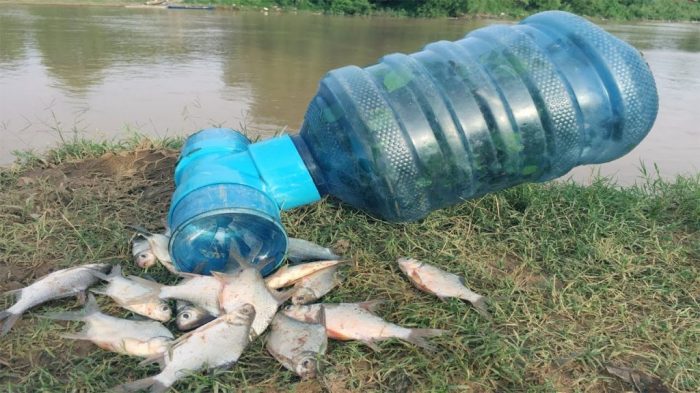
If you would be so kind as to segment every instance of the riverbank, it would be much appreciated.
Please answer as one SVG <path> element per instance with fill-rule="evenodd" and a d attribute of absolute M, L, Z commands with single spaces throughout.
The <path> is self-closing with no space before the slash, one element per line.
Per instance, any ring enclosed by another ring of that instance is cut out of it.
<path fill-rule="evenodd" d="M 518 1 L 514 0 L 500 1 L 478 0 L 474 1 L 446 0 L 430 0 L 422 2 L 413 2 L 397 0 L 210 0 L 183 0 L 170 3 L 185 4 L 212 5 L 219 9 L 238 10 L 258 10 L 266 12 L 292 12 L 303 11 L 342 15 L 349 15 L 438 18 L 443 17 L 476 18 L 509 18 L 520 19 L 537 12 L 556 9 L 567 11 L 593 18 L 615 20 L 700 21 L 700 3 L 696 0 L 659 0 L 651 2 L 642 0 L 624 1 L 620 0 L 592 2 L 583 2 L 564 0 Z M 86 5 L 101 6 L 125 6 L 145 3 L 141 0 L 0 0 L 0 4 Z"/>
<path fill-rule="evenodd" d="M 290 235 L 334 246 L 354 261 L 345 272 L 346 282 L 324 301 L 332 302 L 387 299 L 379 315 L 403 325 L 449 329 L 450 335 L 433 340 L 440 350 L 431 355 L 399 341 L 380 342 L 381 352 L 375 352 L 359 343 L 331 343 L 320 380 L 301 382 L 267 355 L 259 339 L 231 371 L 188 377 L 176 386 L 181 391 L 288 391 L 307 392 L 396 391 L 626 391 L 634 388 L 605 372 L 605 365 L 627 366 L 659 377 L 666 386 L 685 393 L 700 387 L 700 373 L 696 366 L 700 339 L 700 175 L 668 181 L 652 179 L 642 186 L 620 189 L 601 179 L 586 187 L 570 183 L 524 185 L 436 212 L 418 223 L 391 225 L 374 219 L 332 199 L 283 214 L 284 223 Z M 97 261 L 123 264 L 128 274 L 141 273 L 130 259 L 128 224 L 142 224 L 153 230 L 161 230 L 173 187 L 171 177 L 181 140 L 154 142 L 137 138 L 116 144 L 75 141 L 41 156 L 26 154 L 12 167 L 0 168 L 0 278 L 0 291 L 15 289 L 56 268 Z M 38 317 L 43 313 L 77 307 L 72 299 L 48 303 L 26 314 L 9 335 L 0 339 L 0 378 L 7 391 L 103 391 L 116 384 L 155 373 L 155 366 L 138 367 L 139 359 L 111 354 L 90 344 L 59 338 L 60 334 L 78 330 L 78 323 L 61 324 Z M 462 301 L 443 302 L 415 290 L 398 271 L 395 258 L 406 255 L 429 261 L 466 277 L 471 288 L 489 297 L 493 320 L 488 322 Z M 101 298 L 105 312 L 124 317 L 127 313 Z M 162 268 L 147 272 L 159 280 L 173 280 Z M 0 309 L 10 306 L 6 298 Z"/>

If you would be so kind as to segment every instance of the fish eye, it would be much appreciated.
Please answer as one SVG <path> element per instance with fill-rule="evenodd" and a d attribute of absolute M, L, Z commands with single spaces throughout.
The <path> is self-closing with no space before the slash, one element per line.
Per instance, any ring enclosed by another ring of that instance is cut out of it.
<path fill-rule="evenodd" d="M 161 308 L 162 311 L 170 311 L 170 307 L 167 305 L 163 305 Z"/>
<path fill-rule="evenodd" d="M 186 312 L 186 313 L 181 314 L 181 317 L 185 319 L 189 319 L 191 317 L 189 313 Z"/>
<path fill-rule="evenodd" d="M 314 363 L 313 359 L 307 358 L 302 361 L 302 366 L 307 369 L 313 367 Z"/>

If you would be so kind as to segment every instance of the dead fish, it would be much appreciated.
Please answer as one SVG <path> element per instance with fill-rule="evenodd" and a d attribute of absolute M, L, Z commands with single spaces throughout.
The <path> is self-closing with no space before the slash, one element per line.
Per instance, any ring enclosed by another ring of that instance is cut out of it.
<path fill-rule="evenodd" d="M 177 310 L 176 323 L 177 328 L 181 331 L 187 331 L 192 330 L 209 322 L 215 319 L 215 317 L 202 308 L 191 304 L 184 304 Z"/>
<path fill-rule="evenodd" d="M 127 277 L 151 288 L 158 298 L 163 299 L 177 299 L 186 301 L 203 309 L 211 315 L 216 316 L 220 315 L 219 299 L 219 295 L 223 287 L 222 281 L 216 278 L 217 277 L 178 272 L 184 279 L 176 285 L 170 286 L 161 284 L 135 276 Z M 143 296 L 132 298 L 128 303 L 137 303 L 149 298 L 151 294 L 147 294 Z"/>
<path fill-rule="evenodd" d="M 382 302 L 372 301 L 371 302 L 355 303 L 298 305 L 287 306 L 283 312 L 290 317 L 307 323 L 319 323 L 318 318 L 321 306 L 324 310 L 326 331 L 329 338 L 345 341 L 350 340 L 359 340 L 377 352 L 381 349 L 375 343 L 392 338 L 402 339 L 429 351 L 434 351 L 434 346 L 429 343 L 426 338 L 438 336 L 444 334 L 446 330 L 434 329 L 418 329 L 406 328 L 389 322 L 375 315 L 372 311 Z"/>
<path fill-rule="evenodd" d="M 344 262 L 341 260 L 323 260 L 325 261 L 311 262 L 295 265 L 286 265 L 281 267 L 273 274 L 265 278 L 265 281 L 268 287 L 274 289 L 284 288 L 293 284 L 304 277 L 314 273 L 320 270 L 328 268 Z"/>
<path fill-rule="evenodd" d="M 179 379 L 191 373 L 204 369 L 227 368 L 234 365 L 249 343 L 251 324 L 255 317 L 255 308 L 249 304 L 243 304 L 236 309 L 195 330 L 180 337 L 160 356 L 145 360 L 142 365 L 154 362 L 160 363 L 161 371 L 158 375 L 118 386 L 112 390 L 118 391 L 135 392 L 148 389 L 152 392 L 164 392 Z"/>
<path fill-rule="evenodd" d="M 14 290 L 6 293 L 18 294 L 16 303 L 6 310 L 0 312 L 0 322 L 4 322 L 0 332 L 0 336 L 5 335 L 25 311 L 35 306 L 51 300 L 77 295 L 83 302 L 85 298 L 85 290 L 90 286 L 97 282 L 98 278 L 91 273 L 94 271 L 107 272 L 111 266 L 107 264 L 86 264 L 53 272 L 43 277 L 25 288 Z"/>
<path fill-rule="evenodd" d="M 146 269 L 152 267 L 157 261 L 155 256 L 151 249 L 150 243 L 144 238 L 135 238 L 132 242 L 132 255 L 136 264 L 141 268 Z"/>
<path fill-rule="evenodd" d="M 166 301 L 159 298 L 157 293 L 152 285 L 144 285 L 142 281 L 137 281 L 123 276 L 121 266 L 118 265 L 113 267 L 109 275 L 106 275 L 100 272 L 93 272 L 93 274 L 102 280 L 109 283 L 104 289 L 91 289 L 91 292 L 108 296 L 125 309 L 152 319 L 164 322 L 170 320 L 172 313 L 171 308 Z M 137 297 L 140 301 L 134 301 Z"/>
<path fill-rule="evenodd" d="M 178 273 L 174 266 L 172 258 L 169 252 L 169 244 L 170 238 L 169 233 L 163 234 L 156 234 L 151 232 L 140 226 L 129 225 L 128 228 L 133 229 L 149 243 L 150 250 L 157 260 L 161 262 L 167 269 L 173 273 Z"/>
<path fill-rule="evenodd" d="M 218 304 L 223 312 L 230 312 L 234 309 L 245 303 L 252 304 L 255 308 L 256 312 L 256 316 L 251 329 L 255 335 L 259 335 L 263 333 L 269 325 L 277 311 L 279 305 L 280 305 L 290 298 L 292 294 L 292 290 L 282 293 L 277 292 L 269 288 L 266 284 L 260 273 L 256 268 L 246 264 L 241 260 L 240 267 L 235 273 L 231 274 L 214 273 L 214 276 L 222 283 L 223 287 L 220 292 Z"/>
<path fill-rule="evenodd" d="M 296 305 L 303 304 L 307 304 L 316 301 L 328 293 L 334 288 L 343 282 L 338 273 L 339 264 L 311 274 L 301 279 L 295 284 L 294 293 L 291 299 L 292 303 Z"/>
<path fill-rule="evenodd" d="M 330 249 L 306 240 L 289 237 L 288 241 L 287 258 L 294 263 L 298 263 L 303 261 L 316 260 L 334 260 L 341 259 L 341 257 L 337 255 Z"/>
<path fill-rule="evenodd" d="M 270 354 L 286 368 L 298 375 L 303 379 L 315 378 L 318 372 L 317 357 L 326 353 L 327 346 L 327 336 L 324 324 L 323 307 L 318 310 L 320 315 L 315 317 L 320 323 L 308 323 L 299 321 L 289 317 L 282 313 L 277 313 L 271 324 L 271 329 L 266 341 L 266 348 Z"/>
<path fill-rule="evenodd" d="M 432 265 L 410 258 L 399 258 L 398 263 L 400 268 L 417 288 L 425 292 L 433 294 L 442 299 L 453 297 L 465 300 L 471 303 L 480 314 L 488 319 L 492 319 L 487 309 L 485 297 L 474 292 L 466 287 L 464 279 L 454 274 L 447 272 Z"/>
<path fill-rule="evenodd" d="M 47 318 L 57 320 L 80 321 L 85 323 L 83 330 L 75 334 L 61 334 L 64 338 L 90 341 L 103 349 L 122 354 L 143 357 L 151 357 L 162 353 L 166 350 L 168 345 L 174 338 L 171 332 L 159 322 L 153 321 L 138 321 L 118 318 L 101 313 L 94 296 L 90 293 L 85 307 L 82 311 L 74 312 L 67 312 L 49 313 L 41 316 Z"/>

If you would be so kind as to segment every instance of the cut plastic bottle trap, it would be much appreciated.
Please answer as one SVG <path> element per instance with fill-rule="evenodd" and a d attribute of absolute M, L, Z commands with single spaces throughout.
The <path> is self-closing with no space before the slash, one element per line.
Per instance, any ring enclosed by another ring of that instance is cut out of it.
<path fill-rule="evenodd" d="M 309 105 L 300 132 L 251 144 L 241 133 L 228 129 L 206 129 L 188 137 L 175 170 L 175 187 L 167 223 L 172 231 L 170 251 L 178 270 L 203 273 L 225 269 L 231 250 L 258 266 L 263 275 L 269 274 L 283 261 L 288 239 L 280 220 L 280 211 L 311 203 L 328 193 L 359 209 L 391 222 L 414 221 L 437 209 L 525 182 L 542 182 L 562 176 L 576 166 L 611 161 L 629 152 L 649 133 L 658 112 L 658 97 L 653 76 L 639 51 L 582 18 L 565 12 L 551 11 L 532 15 L 516 25 L 495 25 L 475 30 L 461 40 L 433 42 L 416 54 L 388 54 L 376 64 L 364 68 L 349 66 L 330 71 L 321 81 L 318 92 Z"/>

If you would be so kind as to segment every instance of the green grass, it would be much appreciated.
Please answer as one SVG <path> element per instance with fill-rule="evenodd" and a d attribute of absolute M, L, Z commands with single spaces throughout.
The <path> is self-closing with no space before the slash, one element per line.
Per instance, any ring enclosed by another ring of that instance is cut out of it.
<path fill-rule="evenodd" d="M 228 371 L 190 376 L 174 387 L 178 392 L 271 391 L 389 392 L 400 391 L 629 391 L 633 389 L 604 372 L 604 364 L 632 367 L 657 376 L 673 390 L 689 392 L 699 389 L 700 304 L 700 175 L 667 181 L 650 179 L 640 186 L 620 189 L 601 179 L 586 187 L 570 183 L 519 186 L 433 213 L 421 222 L 397 225 L 384 223 L 331 199 L 283 214 L 288 234 L 328 245 L 346 243 L 354 266 L 347 268 L 345 284 L 323 299 L 328 302 L 388 299 L 380 314 L 388 320 L 407 326 L 449 329 L 450 335 L 433 340 L 440 350 L 431 355 L 398 340 L 380 343 L 381 353 L 357 343 L 331 342 L 321 379 L 302 383 L 265 353 L 261 339 L 253 343 L 238 364 Z M 35 157 L 13 168 L 0 169 L 0 275 L 0 290 L 25 285 L 47 270 L 100 260 L 123 264 L 129 274 L 139 272 L 130 259 L 127 224 L 139 223 L 158 230 L 167 211 L 175 153 L 153 153 L 154 149 L 177 147 L 179 142 L 106 144 L 74 141 L 40 159 Z M 72 299 L 42 305 L 27 313 L 8 336 L 0 338 L 0 384 L 12 392 L 102 391 L 114 385 L 156 373 L 156 367 L 138 367 L 139 360 L 106 352 L 93 346 L 61 339 L 58 334 L 78 329 L 79 324 L 53 322 L 37 317 L 44 312 L 77 307 Z M 486 321 L 465 303 L 453 300 L 442 302 L 413 288 L 395 265 L 399 256 L 413 256 L 465 276 L 472 289 L 489 297 L 493 321 Z M 105 299 L 99 299 L 105 311 L 117 315 L 128 315 Z M 157 278 L 173 280 L 160 268 L 148 273 Z"/>

